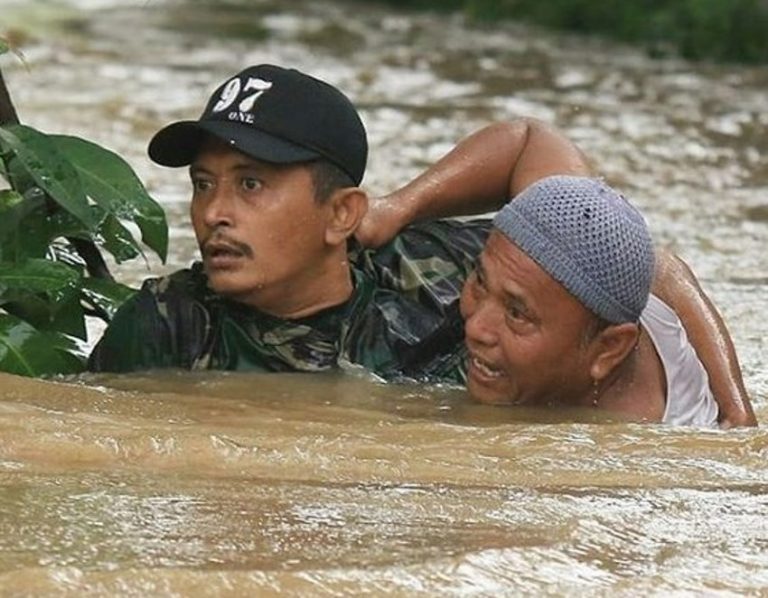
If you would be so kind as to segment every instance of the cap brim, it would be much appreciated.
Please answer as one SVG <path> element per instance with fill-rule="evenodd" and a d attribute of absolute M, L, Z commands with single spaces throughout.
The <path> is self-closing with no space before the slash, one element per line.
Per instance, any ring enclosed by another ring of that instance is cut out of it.
<path fill-rule="evenodd" d="M 186 166 L 193 162 L 202 144 L 208 135 L 215 137 L 252 158 L 274 163 L 293 163 L 317 159 L 320 154 L 245 124 L 222 121 L 181 121 L 169 125 L 159 131 L 152 139 L 148 147 L 149 156 L 155 162 L 161 165 L 173 167 Z"/>

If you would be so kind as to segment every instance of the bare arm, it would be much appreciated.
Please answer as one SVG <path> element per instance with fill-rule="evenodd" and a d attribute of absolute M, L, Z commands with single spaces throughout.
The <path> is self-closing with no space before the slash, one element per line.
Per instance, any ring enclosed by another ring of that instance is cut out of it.
<path fill-rule="evenodd" d="M 492 124 L 468 136 L 429 169 L 402 188 L 373 202 L 356 235 L 363 245 L 375 247 L 387 242 L 409 223 L 430 218 L 477 214 L 496 210 L 536 180 L 554 174 L 595 175 L 584 154 L 558 130 L 533 119 L 520 119 L 512 122 Z M 687 266 L 670 252 L 660 251 L 654 292 L 677 312 L 706 370 L 721 413 L 721 425 L 725 427 L 757 425 L 743 382 L 734 347 L 723 321 Z"/>
<path fill-rule="evenodd" d="M 672 307 L 682 322 L 691 343 L 695 349 L 709 376 L 711 388 L 719 407 L 721 427 L 727 428 L 738 426 L 756 426 L 757 422 L 743 380 L 735 348 L 725 323 L 712 302 L 702 289 L 694 274 L 683 260 L 667 251 L 657 251 L 657 271 L 652 291 Z"/>
<path fill-rule="evenodd" d="M 447 154 L 426 171 L 405 186 L 386 196 L 372 201 L 369 211 L 355 235 L 366 246 L 376 247 L 391 239 L 407 224 L 423 219 L 484 213 L 498 209 L 507 201 L 536 180 L 554 174 L 591 175 L 592 171 L 584 155 L 569 139 L 556 129 L 534 119 L 521 119 L 510 122 L 491 124 L 463 139 Z"/>

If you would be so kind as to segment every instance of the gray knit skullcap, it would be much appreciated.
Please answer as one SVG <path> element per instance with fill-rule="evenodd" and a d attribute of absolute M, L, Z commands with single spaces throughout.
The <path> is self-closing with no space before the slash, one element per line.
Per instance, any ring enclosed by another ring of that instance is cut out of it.
<path fill-rule="evenodd" d="M 498 212 L 493 221 L 495 227 L 536 262 L 593 313 L 612 323 L 636 322 L 647 302 L 654 270 L 654 257 L 652 241 L 644 218 L 626 199 L 599 179 L 570 176 L 551 176 L 531 185 Z"/>

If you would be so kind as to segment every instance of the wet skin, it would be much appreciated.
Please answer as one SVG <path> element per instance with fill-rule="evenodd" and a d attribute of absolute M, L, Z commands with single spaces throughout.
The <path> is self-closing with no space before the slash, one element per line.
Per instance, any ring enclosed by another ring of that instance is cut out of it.
<path fill-rule="evenodd" d="M 344 290 L 336 301 L 337 289 L 328 287 L 336 280 L 328 275 L 328 248 L 325 242 L 326 229 L 330 213 L 329 205 L 316 202 L 310 170 L 305 164 L 278 165 L 252 159 L 220 142 L 208 141 L 189 168 L 193 191 L 190 213 L 210 287 L 219 294 L 280 317 L 298 317 L 312 313 L 325 303 L 344 301 Z"/>
<path fill-rule="evenodd" d="M 462 292 L 461 310 L 465 323 L 466 343 L 470 354 L 468 366 L 468 391 L 474 399 L 487 404 L 542 404 L 552 402 L 572 402 L 572 397 L 588 396 L 591 384 L 590 367 L 595 349 L 585 336 L 592 318 L 587 310 L 558 283 L 515 245 L 496 231 L 492 231 L 478 262 L 476 270 L 468 280 Z"/>

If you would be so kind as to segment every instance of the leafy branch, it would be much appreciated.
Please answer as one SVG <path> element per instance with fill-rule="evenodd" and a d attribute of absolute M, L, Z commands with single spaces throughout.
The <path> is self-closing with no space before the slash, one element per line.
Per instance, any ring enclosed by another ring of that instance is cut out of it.
<path fill-rule="evenodd" d="M 77 372 L 83 369 L 86 357 L 82 348 L 87 337 L 86 316 L 95 316 L 107 321 L 134 290 L 115 281 L 105 263 L 101 251 L 108 251 L 118 264 L 143 255 L 142 244 L 156 253 L 164 263 L 167 253 L 168 229 L 163 209 L 148 193 L 130 166 L 118 155 L 98 145 L 78 137 L 46 134 L 20 122 L 0 70 L 0 178 L 5 180 L 8 188 L 0 189 L 0 370 L 30 376 Z M 139 229 L 141 243 L 126 226 L 129 221 Z M 0 55 L 11 49 L 0 39 Z"/>

